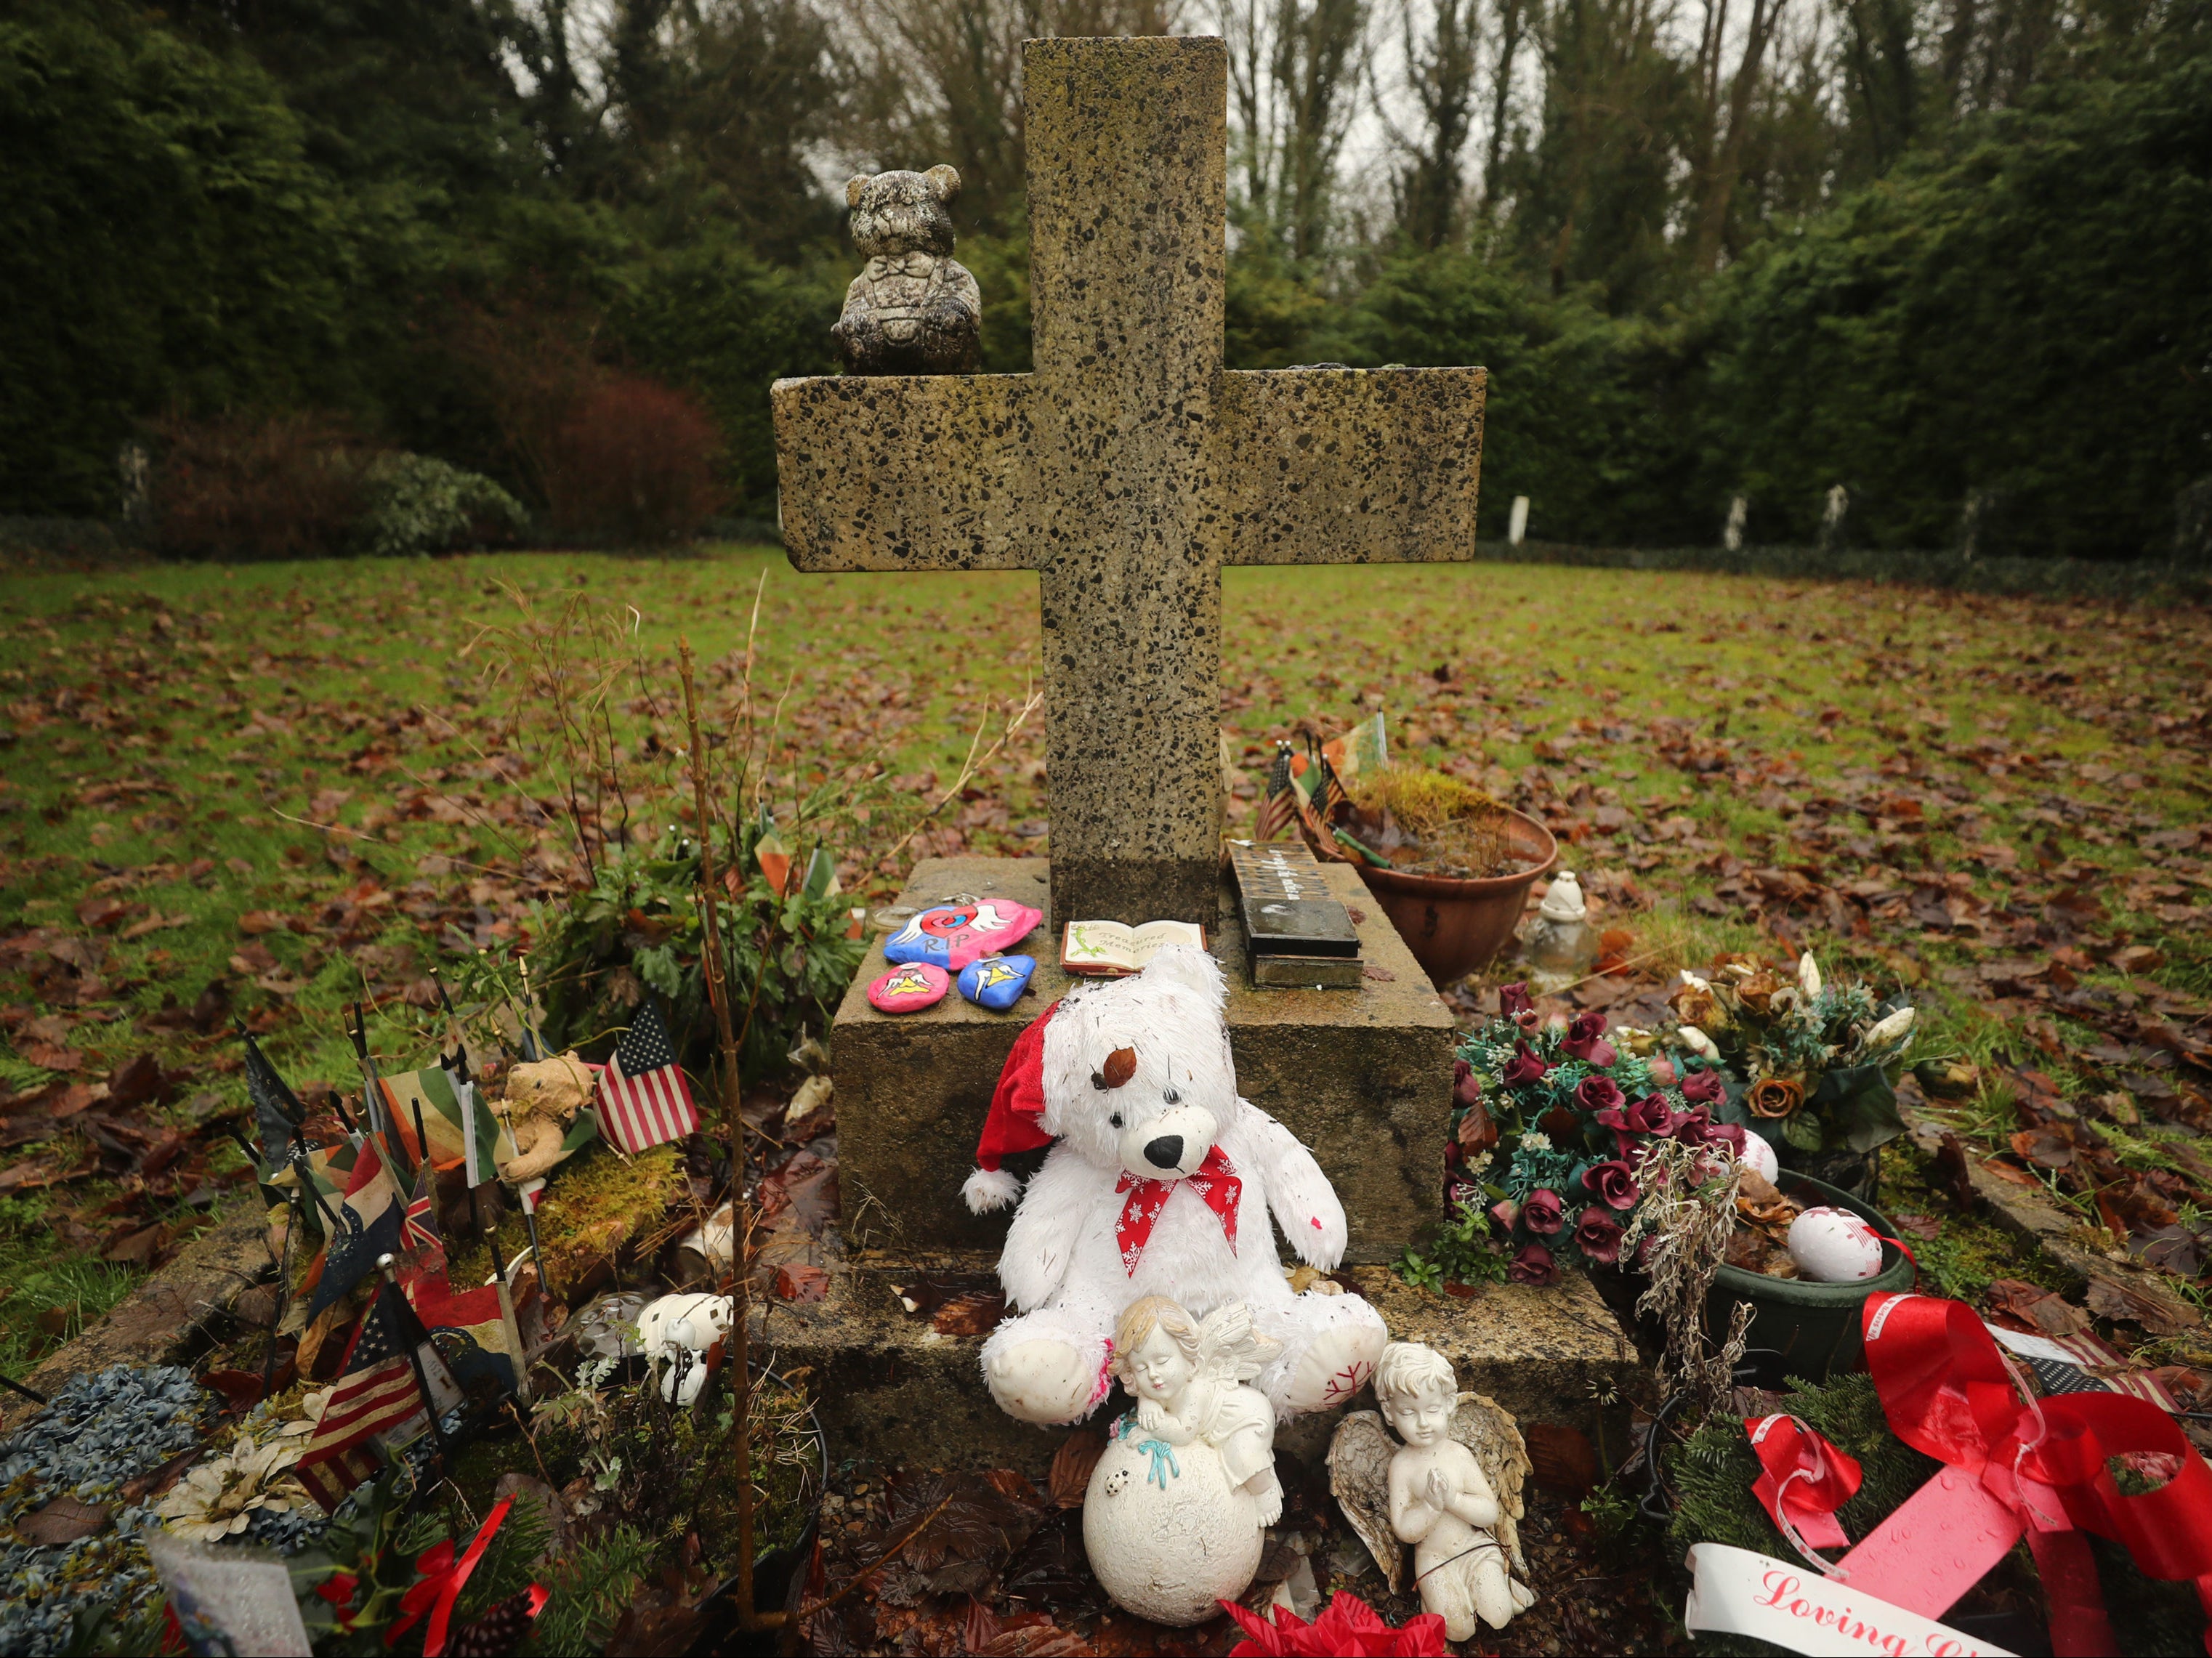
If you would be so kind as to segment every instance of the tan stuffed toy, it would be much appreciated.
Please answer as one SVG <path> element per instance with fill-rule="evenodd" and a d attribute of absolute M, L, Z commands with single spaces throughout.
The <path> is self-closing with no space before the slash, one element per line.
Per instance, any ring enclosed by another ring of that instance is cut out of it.
<path fill-rule="evenodd" d="M 517 1149 L 514 1155 L 498 1163 L 500 1178 L 516 1186 L 543 1176 L 562 1159 L 564 1139 L 580 1111 L 592 1102 L 595 1084 L 592 1073 L 574 1049 L 551 1060 L 516 1064 L 509 1070 L 504 1100 L 493 1105 L 494 1112 L 507 1125 Z"/>

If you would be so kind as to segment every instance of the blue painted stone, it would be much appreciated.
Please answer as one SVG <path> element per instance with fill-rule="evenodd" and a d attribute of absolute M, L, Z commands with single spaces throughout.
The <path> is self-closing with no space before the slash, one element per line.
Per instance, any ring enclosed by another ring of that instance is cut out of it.
<path fill-rule="evenodd" d="M 974 962 L 960 971 L 957 986 L 963 997 L 991 1011 L 1005 1011 L 1013 1006 L 1024 993 L 1036 969 L 1036 959 L 1024 954 L 993 957 Z"/>

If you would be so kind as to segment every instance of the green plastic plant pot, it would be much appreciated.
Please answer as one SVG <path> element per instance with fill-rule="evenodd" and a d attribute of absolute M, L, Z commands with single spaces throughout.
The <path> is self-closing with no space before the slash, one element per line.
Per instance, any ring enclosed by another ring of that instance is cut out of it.
<path fill-rule="evenodd" d="M 1863 1370 L 1863 1306 L 1871 1294 L 1911 1291 L 1917 1278 L 1912 1261 L 1893 1242 L 1882 1244 L 1882 1270 L 1872 1278 L 1849 1283 L 1821 1283 L 1777 1278 L 1723 1264 L 1719 1269 L 1707 1303 L 1708 1327 L 1717 1334 L 1725 1333 L 1738 1302 L 1750 1303 L 1755 1312 L 1746 1339 L 1747 1348 L 1779 1353 L 1783 1373 L 1814 1382 Z M 1806 1193 L 1815 1194 L 1818 1205 L 1841 1208 L 1858 1215 L 1887 1239 L 1898 1236 L 1893 1222 L 1863 1199 L 1818 1179 L 1784 1169 L 1778 1183 L 1784 1194 L 1802 1202 Z"/>

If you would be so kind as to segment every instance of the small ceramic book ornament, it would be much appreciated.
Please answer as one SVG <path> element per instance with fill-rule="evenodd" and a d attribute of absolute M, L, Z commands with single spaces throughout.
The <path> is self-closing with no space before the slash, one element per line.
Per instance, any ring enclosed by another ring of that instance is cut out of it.
<path fill-rule="evenodd" d="M 904 963 L 879 976 L 868 986 L 866 993 L 868 1002 L 881 1012 L 894 1014 L 922 1011 L 941 1001 L 951 984 L 950 975 L 941 968 L 925 963 Z"/>
<path fill-rule="evenodd" d="M 962 997 L 988 1010 L 1002 1011 L 1012 1008 L 1026 991 L 1036 965 L 1035 958 L 1025 955 L 988 957 L 970 963 L 961 970 L 956 984 Z"/>
<path fill-rule="evenodd" d="M 893 963 L 923 963 L 954 974 L 981 957 L 1001 951 L 1027 936 L 1042 920 L 1042 911 L 1002 898 L 986 898 L 933 906 L 920 910 L 884 943 L 885 958 Z"/>
<path fill-rule="evenodd" d="M 1348 1414 L 1332 1437 L 1328 1460 L 1332 1492 L 1397 1594 L 1404 1586 L 1403 1543 L 1413 1544 L 1415 1577 L 1425 1611 L 1443 1618 L 1449 1640 L 1468 1641 L 1480 1621 L 1500 1630 L 1536 1598 L 1512 1573 L 1527 1571 L 1517 1535 L 1522 1487 L 1531 1465 L 1515 1418 L 1484 1395 L 1459 1391 L 1452 1366 L 1441 1352 L 1421 1344 L 1392 1343 L 1385 1348 L 1372 1380 L 1380 1411 Z"/>
<path fill-rule="evenodd" d="M 1280 1517 L 1283 1494 L 1273 1465 L 1273 1406 L 1247 1382 L 1280 1352 L 1280 1345 L 1256 1333 L 1244 1303 L 1227 1303 L 1200 1323 L 1167 1297 L 1147 1296 L 1129 1304 L 1116 1324 L 1113 1369 L 1139 1403 L 1116 1423 L 1094 1471 L 1084 1503 L 1085 1547 L 1095 1576 L 1116 1603 L 1143 1618 L 1176 1626 L 1193 1625 L 1215 1615 L 1219 1600 L 1236 1600 L 1247 1589 L 1261 1558 L 1264 1528 Z"/>
<path fill-rule="evenodd" d="M 1061 967 L 1070 974 L 1124 977 L 1141 970 L 1159 950 L 1170 945 L 1186 944 L 1202 950 L 1207 946 L 1204 929 L 1197 924 L 1163 920 L 1148 922 L 1135 927 L 1104 920 L 1070 922 L 1064 931 Z"/>

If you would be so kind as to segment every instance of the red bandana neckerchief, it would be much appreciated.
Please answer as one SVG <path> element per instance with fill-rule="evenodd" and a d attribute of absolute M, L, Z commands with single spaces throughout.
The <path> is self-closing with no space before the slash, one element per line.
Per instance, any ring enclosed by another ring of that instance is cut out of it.
<path fill-rule="evenodd" d="M 1236 1246 L 1237 1207 L 1243 1183 L 1219 1146 L 1212 1148 L 1196 1172 L 1178 1181 L 1142 1179 L 1125 1171 L 1116 1185 L 1116 1195 L 1127 1194 L 1115 1230 L 1126 1274 L 1133 1276 L 1156 1223 L 1176 1185 L 1187 1186 L 1217 1214 L 1233 1254 Z"/>

